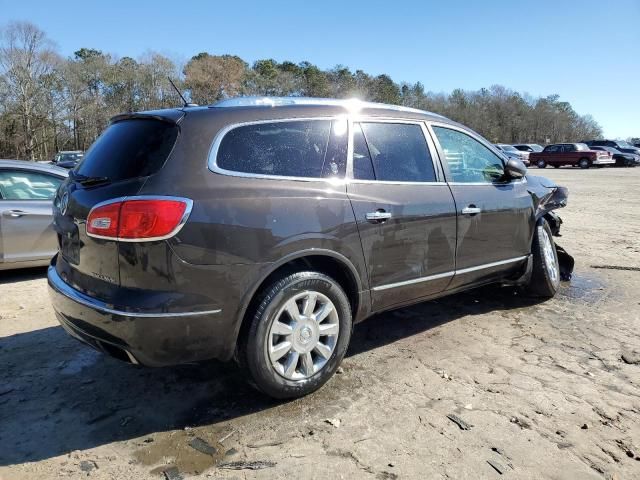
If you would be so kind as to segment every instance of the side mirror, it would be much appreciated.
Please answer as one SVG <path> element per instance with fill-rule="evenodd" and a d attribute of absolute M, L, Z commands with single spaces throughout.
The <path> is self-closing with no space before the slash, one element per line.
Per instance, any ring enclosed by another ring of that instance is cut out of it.
<path fill-rule="evenodd" d="M 519 179 L 524 177 L 527 173 L 527 169 L 523 162 L 519 160 L 513 159 L 508 159 L 505 165 L 504 173 L 506 178 L 511 179 Z"/>

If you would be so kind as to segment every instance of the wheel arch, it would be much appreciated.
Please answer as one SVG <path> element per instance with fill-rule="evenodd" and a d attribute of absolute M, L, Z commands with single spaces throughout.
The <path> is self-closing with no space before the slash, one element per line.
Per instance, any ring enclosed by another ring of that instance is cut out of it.
<path fill-rule="evenodd" d="M 236 344 L 243 331 L 249 324 L 248 317 L 259 301 L 260 297 L 259 293 L 268 285 L 289 274 L 300 271 L 310 270 L 319 272 L 329 276 L 339 283 L 349 298 L 354 323 L 368 317 L 371 308 L 368 290 L 354 265 L 348 258 L 341 254 L 330 250 L 316 249 L 309 249 L 289 254 L 278 261 L 271 264 L 261 274 L 258 279 L 246 293 L 236 315 L 236 324 L 234 342 Z"/>

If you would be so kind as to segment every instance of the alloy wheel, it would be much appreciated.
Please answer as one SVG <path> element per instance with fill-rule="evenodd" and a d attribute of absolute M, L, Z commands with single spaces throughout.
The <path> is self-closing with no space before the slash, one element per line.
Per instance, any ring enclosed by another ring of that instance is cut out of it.
<path fill-rule="evenodd" d="M 323 368 L 334 352 L 337 343 L 339 332 L 339 320 L 336 308 L 332 301 L 325 295 L 316 291 L 308 290 L 290 297 L 278 312 L 270 327 L 266 347 L 269 360 L 276 373 L 289 380 L 303 380 L 312 376 Z"/>
<path fill-rule="evenodd" d="M 559 275 L 557 262 L 554 253 L 554 247 L 552 241 L 547 232 L 545 228 L 541 228 L 541 241 L 545 263 L 546 269 L 548 274 L 550 278 L 554 284 L 558 282 Z"/>

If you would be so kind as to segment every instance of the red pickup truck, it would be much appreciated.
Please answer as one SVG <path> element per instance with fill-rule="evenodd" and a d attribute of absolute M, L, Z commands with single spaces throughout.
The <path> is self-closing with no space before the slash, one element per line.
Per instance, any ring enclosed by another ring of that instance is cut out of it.
<path fill-rule="evenodd" d="M 610 152 L 598 151 L 591 150 L 586 144 L 580 143 L 564 143 L 562 144 L 554 144 L 546 146 L 541 152 L 531 152 L 529 158 L 531 165 L 536 165 L 540 168 L 544 168 L 548 165 L 558 168 L 564 165 L 578 166 L 584 169 L 590 168 L 592 166 L 601 166 L 609 164 L 616 164 Z"/>

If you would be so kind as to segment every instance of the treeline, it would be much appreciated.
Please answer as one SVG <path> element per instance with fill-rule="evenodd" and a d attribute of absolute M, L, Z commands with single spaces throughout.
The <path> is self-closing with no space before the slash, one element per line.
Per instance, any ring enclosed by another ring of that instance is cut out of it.
<path fill-rule="evenodd" d="M 182 102 L 167 78 L 172 79 L 191 101 L 200 104 L 210 104 L 222 98 L 240 95 L 266 95 L 357 98 L 365 100 L 409 106 L 439 113 L 470 126 L 494 142 L 531 142 L 540 143 L 577 140 L 601 136 L 601 128 L 591 116 L 577 114 L 568 102 L 560 101 L 558 94 L 536 98 L 498 86 L 476 91 L 453 90 L 450 94 L 428 92 L 422 83 L 398 83 L 385 74 L 374 76 L 360 70 L 353 71 L 341 65 L 325 71 L 308 62 L 278 62 L 271 59 L 259 60 L 250 65 L 237 56 L 201 53 L 191 58 L 182 68 L 169 58 L 157 53 L 149 53 L 140 58 L 118 57 L 92 48 L 79 48 L 70 59 L 61 57 L 43 31 L 31 23 L 15 22 L 4 27 L 0 40 L 0 158 L 49 159 L 59 150 L 86 150 L 107 124 L 111 116 L 124 112 L 179 106 Z"/>

